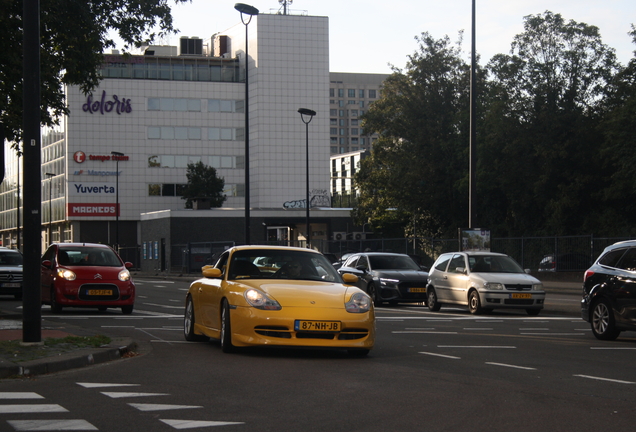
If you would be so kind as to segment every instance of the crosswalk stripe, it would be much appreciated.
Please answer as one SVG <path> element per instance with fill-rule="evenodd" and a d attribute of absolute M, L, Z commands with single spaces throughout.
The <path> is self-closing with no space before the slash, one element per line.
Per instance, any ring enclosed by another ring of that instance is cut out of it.
<path fill-rule="evenodd" d="M 16 431 L 66 431 L 73 430 L 77 431 L 82 430 L 84 431 L 89 430 L 98 430 L 98 428 L 84 420 L 8 420 L 8 422 Z"/>
<path fill-rule="evenodd" d="M 127 404 L 141 411 L 157 411 L 179 409 L 185 409 L 204 408 L 201 406 L 176 405 L 162 404 L 143 404 L 130 403 Z"/>
<path fill-rule="evenodd" d="M 44 397 L 36 393 L 32 392 L 0 392 L 0 399 L 43 399 Z"/>
<path fill-rule="evenodd" d="M 114 387 L 138 386 L 141 384 L 134 384 L 112 383 L 95 383 L 77 382 L 77 384 L 83 387 L 88 388 L 95 388 Z"/>
<path fill-rule="evenodd" d="M 167 393 L 145 393 L 137 392 L 139 393 L 131 392 L 100 392 L 103 394 L 112 398 L 138 397 L 155 396 L 161 396 L 170 395 Z"/>
<path fill-rule="evenodd" d="M 177 420 L 161 419 L 159 420 L 171 426 L 176 429 L 183 429 L 198 428 L 214 426 L 220 426 L 231 425 L 244 424 L 244 422 L 233 422 L 211 421 L 203 421 L 181 420 Z"/>
<path fill-rule="evenodd" d="M 4 414 L 7 413 L 34 413 L 57 412 L 67 412 L 69 411 L 57 404 L 10 404 L 6 405 L 0 405 L 0 413 Z"/>

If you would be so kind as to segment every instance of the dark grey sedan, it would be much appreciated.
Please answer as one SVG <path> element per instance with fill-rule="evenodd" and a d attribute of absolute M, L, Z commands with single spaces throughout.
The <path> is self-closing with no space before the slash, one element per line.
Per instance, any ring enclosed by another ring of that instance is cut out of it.
<path fill-rule="evenodd" d="M 426 302 L 426 289 L 428 273 L 420 268 L 410 256 L 403 254 L 376 252 L 366 252 L 351 255 L 338 270 L 339 274 L 350 273 L 355 274 L 359 279 L 357 286 L 368 293 L 373 300 L 375 306 L 380 306 L 385 301 L 393 304 L 402 302 L 421 303 Z"/>

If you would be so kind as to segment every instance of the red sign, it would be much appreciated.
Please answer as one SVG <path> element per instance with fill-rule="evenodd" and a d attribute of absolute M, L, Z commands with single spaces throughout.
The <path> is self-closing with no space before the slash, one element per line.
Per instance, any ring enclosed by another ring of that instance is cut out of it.
<path fill-rule="evenodd" d="M 68 216 L 89 216 L 110 217 L 119 216 L 120 204 L 87 203 L 67 203 L 67 210 Z"/>
<path fill-rule="evenodd" d="M 74 153 L 73 157 L 74 161 L 78 163 L 82 163 L 86 160 L 86 156 L 84 152 L 80 151 L 78 151 Z"/>

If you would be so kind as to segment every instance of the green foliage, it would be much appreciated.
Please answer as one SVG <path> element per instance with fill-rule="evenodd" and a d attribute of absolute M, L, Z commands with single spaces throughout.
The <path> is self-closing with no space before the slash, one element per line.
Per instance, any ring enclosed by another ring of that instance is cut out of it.
<path fill-rule="evenodd" d="M 45 338 L 42 345 L 22 345 L 19 340 L 4 341 L 0 341 L 0 359 L 4 359 L 12 362 L 20 362 L 33 360 L 44 357 L 55 356 L 86 348 L 96 348 L 108 345 L 111 341 L 110 337 L 99 335 L 85 337 L 75 336 L 68 336 L 61 338 Z"/>
<path fill-rule="evenodd" d="M 188 182 L 181 198 L 186 200 L 186 208 L 192 208 L 192 203 L 194 199 L 201 198 L 205 198 L 209 200 L 212 207 L 221 207 L 227 198 L 223 193 L 225 185 L 225 179 L 217 177 L 216 169 L 206 165 L 199 161 L 195 164 L 190 162 L 187 166 L 187 172 L 186 174 Z"/>
<path fill-rule="evenodd" d="M 168 0 L 102 0 L 96 1 L 74 0 L 40 0 L 41 118 L 41 123 L 48 126 L 55 124 L 57 116 L 69 113 L 64 100 L 63 85 L 78 85 L 86 94 L 94 89 L 100 81 L 98 69 L 102 62 L 102 54 L 107 48 L 116 46 L 109 36 L 109 31 L 115 31 L 124 42 L 127 48 L 138 47 L 166 34 L 175 32 Z M 22 41 L 23 37 L 22 24 L 23 2 L 14 0 L 0 0 L 0 82 L 0 122 L 5 123 L 8 141 L 19 141 L 21 137 L 22 117 Z M 191 0 L 174 0 L 175 5 Z"/>
<path fill-rule="evenodd" d="M 510 54 L 498 54 L 491 59 L 485 69 L 477 68 L 477 161 L 476 227 L 489 228 L 499 236 L 544 235 L 567 235 L 589 231 L 597 235 L 616 235 L 631 232 L 636 221 L 636 203 L 629 199 L 635 186 L 636 162 L 634 131 L 636 127 L 636 59 L 625 68 L 616 61 L 614 50 L 603 43 L 597 27 L 563 19 L 560 14 L 546 13 L 524 17 L 524 32 L 513 38 Z M 436 40 L 423 32 L 417 52 L 411 56 L 404 72 L 398 69 L 385 81 L 381 99 L 372 105 L 364 117 L 364 128 L 380 133 L 370 155 L 363 161 L 355 179 L 360 191 L 359 205 L 352 212 L 358 223 L 371 222 L 375 231 L 383 227 L 400 227 L 406 235 L 454 237 L 457 228 L 467 226 L 469 174 L 469 67 L 462 59 L 460 45 L 453 48 L 447 38 Z M 636 28 L 629 32 L 636 44 Z"/>

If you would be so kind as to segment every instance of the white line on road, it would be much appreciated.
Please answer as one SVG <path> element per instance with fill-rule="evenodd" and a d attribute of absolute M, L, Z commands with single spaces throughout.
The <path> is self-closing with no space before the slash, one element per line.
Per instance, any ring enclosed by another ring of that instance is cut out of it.
<path fill-rule="evenodd" d="M 159 283 L 172 284 L 176 283 L 174 281 L 158 280 L 147 280 L 134 278 L 135 283 L 136 282 L 153 283 Z"/>
<path fill-rule="evenodd" d="M 222 426 L 229 425 L 244 424 L 244 422 L 233 422 L 211 421 L 205 421 L 183 420 L 159 419 L 163 422 L 171 426 L 176 429 L 185 429 L 200 428 L 212 426 Z"/>
<path fill-rule="evenodd" d="M 605 381 L 623 384 L 636 384 L 636 382 L 625 381 L 621 380 L 612 379 L 600 377 L 591 376 L 585 375 L 576 375 L 576 374 L 572 376 L 578 377 L 591 379 L 596 380 Z"/>
<path fill-rule="evenodd" d="M 53 431 L 76 430 L 98 430 L 98 428 L 85 420 L 78 419 L 76 420 L 10 420 L 6 421 L 17 431 Z"/>
<path fill-rule="evenodd" d="M 155 306 L 164 308 L 175 309 L 184 309 L 184 307 L 183 305 L 177 306 L 165 305 L 150 303 L 143 303 L 144 305 L 149 306 Z"/>
<path fill-rule="evenodd" d="M 160 404 L 141 404 L 129 403 L 129 405 L 141 411 L 157 411 L 179 409 L 183 409 L 204 408 L 201 406 L 174 405 Z"/>
<path fill-rule="evenodd" d="M 581 336 L 585 334 L 583 333 L 544 333 L 546 332 L 540 333 L 524 333 L 522 332 L 519 334 L 524 335 L 535 335 L 554 336 Z"/>
<path fill-rule="evenodd" d="M 491 331 L 494 329 L 492 328 L 463 328 L 463 330 L 472 331 Z"/>
<path fill-rule="evenodd" d="M 590 347 L 590 349 L 595 350 L 636 350 L 636 347 Z"/>
<path fill-rule="evenodd" d="M 0 392 L 0 399 L 43 399 L 44 397 L 36 393 L 32 392 Z"/>
<path fill-rule="evenodd" d="M 486 362 L 486 364 L 490 364 L 491 365 L 507 367 L 512 368 L 528 370 L 536 370 L 536 368 L 526 367 L 514 365 L 500 363 L 490 362 Z"/>
<path fill-rule="evenodd" d="M 100 392 L 108 397 L 115 398 L 140 397 L 155 396 L 166 396 L 170 394 L 166 393 L 152 393 L 132 392 Z"/>
<path fill-rule="evenodd" d="M 470 346 L 450 345 L 438 345 L 438 348 L 473 348 L 480 349 L 484 348 L 489 349 L 516 349 L 516 347 L 514 346 Z"/>
<path fill-rule="evenodd" d="M 419 352 L 419 354 L 422 354 L 432 356 L 441 357 L 451 359 L 461 359 L 461 357 L 446 355 L 436 353 L 426 352 Z"/>
<path fill-rule="evenodd" d="M 95 383 L 81 382 L 77 382 L 77 384 L 83 387 L 88 388 L 94 388 L 115 387 L 137 386 L 141 385 L 139 384 L 134 384 L 112 383 Z"/>
<path fill-rule="evenodd" d="M 393 334 L 457 334 L 457 332 L 453 332 L 433 331 L 392 331 Z"/>
<path fill-rule="evenodd" d="M 0 405 L 0 413 L 39 413 L 62 412 L 68 412 L 68 410 L 57 404 L 30 404 L 26 405 L 22 404 L 10 404 L 8 405 Z"/>

